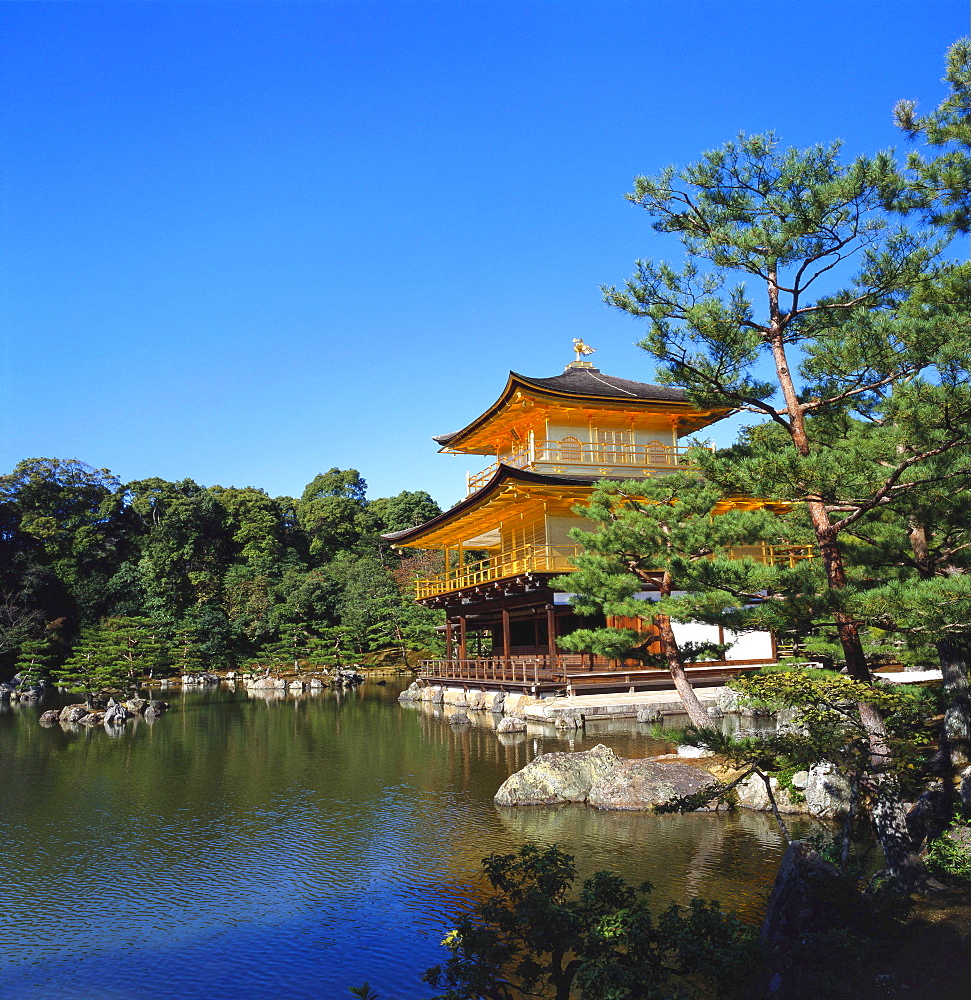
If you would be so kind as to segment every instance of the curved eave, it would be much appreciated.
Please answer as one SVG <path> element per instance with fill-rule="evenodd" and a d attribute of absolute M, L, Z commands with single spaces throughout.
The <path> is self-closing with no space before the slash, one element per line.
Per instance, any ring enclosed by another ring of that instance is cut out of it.
<path fill-rule="evenodd" d="M 463 443 L 476 432 L 496 417 L 508 406 L 516 391 L 525 391 L 535 397 L 601 408 L 607 406 L 621 404 L 626 408 L 641 410 L 683 411 L 697 418 L 684 424 L 684 433 L 698 430 L 731 413 L 730 409 L 706 411 L 699 411 L 685 398 L 678 399 L 644 396 L 632 396 L 620 391 L 613 395 L 562 390 L 535 382 L 526 376 L 511 371 L 502 395 L 485 411 L 462 430 L 432 437 L 434 441 L 441 446 L 441 450 L 460 450 Z"/>
<path fill-rule="evenodd" d="M 397 546 L 406 547 L 422 547 L 422 541 L 461 520 L 473 517 L 480 508 L 494 504 L 509 487 L 521 486 L 532 492 L 552 495 L 563 489 L 571 491 L 591 489 L 599 477 L 583 477 L 536 473 L 501 464 L 487 483 L 481 488 L 446 511 L 422 525 L 396 532 L 382 534 L 382 538 Z M 429 547 L 436 547 L 433 542 Z"/>

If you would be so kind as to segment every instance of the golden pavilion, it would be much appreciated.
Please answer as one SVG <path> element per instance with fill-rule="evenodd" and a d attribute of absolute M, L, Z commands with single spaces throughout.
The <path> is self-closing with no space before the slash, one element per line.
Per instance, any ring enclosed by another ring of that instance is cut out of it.
<path fill-rule="evenodd" d="M 485 469 L 468 477 L 468 495 L 449 510 L 416 527 L 384 535 L 395 546 L 441 551 L 442 572 L 415 581 L 417 601 L 446 611 L 445 657 L 422 663 L 422 675 L 430 683 L 464 684 L 540 693 L 559 690 L 623 690 L 671 686 L 668 671 L 559 650 L 556 640 L 576 628 L 604 625 L 604 618 L 582 618 L 572 610 L 570 595 L 554 591 L 548 583 L 553 576 L 569 572 L 579 548 L 568 533 L 573 526 L 591 530 L 592 524 L 573 510 L 588 497 L 596 480 L 648 477 L 692 468 L 680 439 L 724 417 L 730 411 L 697 409 L 680 388 L 636 382 L 605 374 L 583 357 L 593 351 L 580 341 L 573 342 L 578 357 L 558 376 L 534 379 L 512 371 L 497 401 L 462 429 L 434 438 L 443 453 L 484 455 L 492 461 Z M 775 658 L 775 645 L 767 632 L 739 635 L 723 661 L 699 665 L 690 670 L 712 683 Z M 680 628 L 685 638 L 727 639 L 717 628 L 690 623 Z M 739 550 L 769 560 L 799 557 L 799 553 Z"/>

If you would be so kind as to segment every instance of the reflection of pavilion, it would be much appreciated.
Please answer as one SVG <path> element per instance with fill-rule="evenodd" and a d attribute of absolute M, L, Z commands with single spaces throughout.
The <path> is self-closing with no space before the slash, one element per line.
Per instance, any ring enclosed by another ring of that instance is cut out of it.
<path fill-rule="evenodd" d="M 700 410 L 688 402 L 682 389 L 634 382 L 604 375 L 588 361 L 576 360 L 559 376 L 537 379 L 511 373 L 500 399 L 462 430 L 435 438 L 443 452 L 490 456 L 492 465 L 468 478 L 468 496 L 449 510 L 422 525 L 383 536 L 395 545 L 443 551 L 443 572 L 417 581 L 416 597 L 424 605 L 446 609 L 446 656 L 423 664 L 423 676 L 436 681 L 509 689 L 554 690 L 568 688 L 615 690 L 671 686 L 668 671 L 638 669 L 637 665 L 559 651 L 556 639 L 579 627 L 604 623 L 575 615 L 566 595 L 549 588 L 550 577 L 572 570 L 571 558 L 580 550 L 568 533 L 573 526 L 589 529 L 592 523 L 572 511 L 588 497 L 599 478 L 633 479 L 693 468 L 679 438 L 724 417 L 725 410 Z M 725 660 L 690 668 L 696 679 L 717 682 L 745 667 L 774 660 L 773 640 L 765 633 L 723 637 L 718 629 L 694 625 L 682 627 L 683 638 L 736 641 Z M 739 553 L 770 562 L 806 558 L 806 549 L 740 548 Z"/>

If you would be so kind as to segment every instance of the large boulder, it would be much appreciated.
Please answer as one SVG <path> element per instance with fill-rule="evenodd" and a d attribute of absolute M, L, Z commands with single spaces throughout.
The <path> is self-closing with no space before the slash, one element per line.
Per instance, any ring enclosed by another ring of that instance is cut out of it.
<path fill-rule="evenodd" d="M 822 819 L 839 819 L 845 816 L 849 809 L 851 794 L 850 782 L 832 763 L 822 762 L 815 765 L 810 769 L 804 793 L 808 812 L 815 817 Z"/>
<path fill-rule="evenodd" d="M 483 705 L 483 710 L 495 712 L 496 713 L 503 712 L 505 703 L 506 696 L 505 692 L 500 691 L 498 692 L 484 692 Z"/>
<path fill-rule="evenodd" d="M 448 715 L 448 721 L 451 726 L 471 725 L 471 718 L 463 711 L 458 711 Z"/>
<path fill-rule="evenodd" d="M 496 732 L 500 734 L 519 733 L 525 732 L 527 727 L 525 720 L 517 716 L 506 716 L 500 720 L 496 727 Z"/>
<path fill-rule="evenodd" d="M 286 691 L 288 683 L 287 679 L 266 675 L 261 677 L 250 678 L 246 680 L 245 685 L 248 688 L 255 691 L 277 690 Z"/>
<path fill-rule="evenodd" d="M 506 693 L 503 703 L 503 711 L 507 714 L 519 714 L 528 705 L 536 704 L 540 699 L 533 696 L 517 692 Z"/>
<path fill-rule="evenodd" d="M 416 680 L 411 683 L 408 688 L 400 692 L 398 699 L 399 703 L 409 703 L 421 700 L 421 694 L 422 688 L 420 682 Z"/>
<path fill-rule="evenodd" d="M 48 727 L 53 725 L 59 721 L 59 712 L 56 710 L 48 710 L 41 714 L 39 719 L 39 723 L 41 726 Z"/>
<path fill-rule="evenodd" d="M 714 783 L 715 779 L 705 770 L 683 762 L 644 760 L 622 760 L 594 784 L 587 797 L 587 803 L 597 809 L 614 810 L 647 810 L 676 796 L 693 794 Z"/>
<path fill-rule="evenodd" d="M 735 787 L 739 807 L 759 811 L 767 812 L 772 810 L 772 805 L 763 779 L 756 775 L 752 775 Z M 804 814 L 809 812 L 806 801 L 800 800 L 787 789 L 781 785 L 775 777 L 770 776 L 769 783 L 779 812 L 783 814 Z"/>
<path fill-rule="evenodd" d="M 87 714 L 89 710 L 85 704 L 74 704 L 63 707 L 59 714 L 59 721 L 63 723 L 77 723 Z"/>
<path fill-rule="evenodd" d="M 740 693 L 729 687 L 725 687 L 719 690 L 716 695 L 716 705 L 723 714 L 735 714 L 747 717 L 763 717 L 772 715 L 773 711 L 767 707 L 745 704 Z"/>
<path fill-rule="evenodd" d="M 505 781 L 496 793 L 494 800 L 498 805 L 548 805 L 567 802 L 585 802 L 593 785 L 621 762 L 611 749 L 603 745 L 599 745 L 588 751 L 573 753 L 562 752 L 540 755 Z"/>
<path fill-rule="evenodd" d="M 181 679 L 183 687 L 199 687 L 218 686 L 220 678 L 216 674 L 205 671 L 186 673 L 182 675 Z"/>

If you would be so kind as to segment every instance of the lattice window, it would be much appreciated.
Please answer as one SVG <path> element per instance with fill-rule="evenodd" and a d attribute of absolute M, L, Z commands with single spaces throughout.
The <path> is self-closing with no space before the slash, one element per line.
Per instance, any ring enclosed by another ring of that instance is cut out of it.
<path fill-rule="evenodd" d="M 559 455 L 559 461 L 567 463 L 578 463 L 582 461 L 582 446 L 580 440 L 572 436 L 567 436 L 560 440 L 558 449 Z"/>
<path fill-rule="evenodd" d="M 652 440 L 647 445 L 647 453 L 649 465 L 665 465 L 669 464 L 669 452 L 667 446 L 659 440 Z"/>

